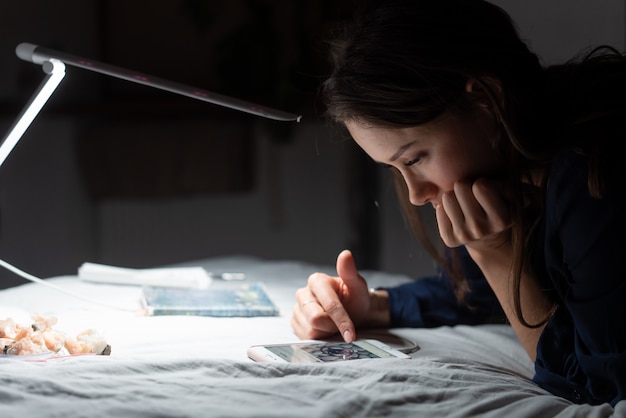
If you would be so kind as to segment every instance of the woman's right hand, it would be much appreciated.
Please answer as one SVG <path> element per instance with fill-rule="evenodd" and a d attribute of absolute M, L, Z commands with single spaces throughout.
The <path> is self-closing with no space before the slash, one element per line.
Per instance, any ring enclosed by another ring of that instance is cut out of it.
<path fill-rule="evenodd" d="M 338 276 L 332 276 L 322 273 L 315 273 L 309 276 L 307 286 L 296 291 L 296 303 L 294 309 L 291 324 L 297 336 L 303 339 L 318 339 L 330 336 L 339 332 L 347 343 L 354 340 L 356 335 L 356 326 L 365 325 L 371 319 L 380 318 L 381 312 L 372 312 L 374 307 L 380 307 L 380 303 L 372 303 L 372 298 L 381 298 L 381 294 L 370 294 L 366 281 L 358 273 L 351 251 L 345 250 L 338 255 L 336 268 Z M 382 315 L 386 318 L 384 311 Z"/>

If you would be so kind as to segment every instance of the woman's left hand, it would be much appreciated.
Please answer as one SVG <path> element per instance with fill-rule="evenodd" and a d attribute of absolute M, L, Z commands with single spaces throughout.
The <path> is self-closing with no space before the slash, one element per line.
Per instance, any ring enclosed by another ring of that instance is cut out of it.
<path fill-rule="evenodd" d="M 476 250 L 485 249 L 495 249 L 508 241 L 508 234 L 511 224 L 509 207 L 502 191 L 501 183 L 490 179 L 482 178 L 472 182 L 461 181 L 455 183 L 453 191 L 446 192 L 442 197 L 442 201 L 436 208 L 436 216 L 440 235 L 444 243 L 449 247 L 457 247 L 463 245 Z"/>

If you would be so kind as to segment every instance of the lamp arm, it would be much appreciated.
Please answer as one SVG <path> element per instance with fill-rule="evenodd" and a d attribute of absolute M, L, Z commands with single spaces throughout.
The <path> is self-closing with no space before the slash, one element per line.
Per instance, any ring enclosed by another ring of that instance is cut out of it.
<path fill-rule="evenodd" d="M 167 80 L 112 65 L 54 50 L 28 43 L 20 43 L 16 48 L 16 53 L 18 57 L 26 61 L 41 64 L 53 58 L 61 61 L 66 64 L 111 76 L 117 78 L 167 91 L 247 113 L 271 119 L 282 121 L 300 121 L 301 116 L 262 106 L 249 102 Z"/>
<path fill-rule="evenodd" d="M 44 79 L 18 116 L 16 120 L 0 143 L 0 167 L 13 149 L 23 134 L 43 107 L 65 76 L 65 65 L 60 61 L 56 59 L 50 59 L 42 62 L 42 68 L 46 75 Z"/>

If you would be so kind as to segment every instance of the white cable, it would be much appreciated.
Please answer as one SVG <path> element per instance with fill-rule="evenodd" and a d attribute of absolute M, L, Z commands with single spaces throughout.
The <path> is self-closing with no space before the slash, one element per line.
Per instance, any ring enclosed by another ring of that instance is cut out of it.
<path fill-rule="evenodd" d="M 27 280 L 40 284 L 47 286 L 61 292 L 85 301 L 103 306 L 114 309 L 119 310 L 131 312 L 137 312 L 137 309 L 124 308 L 103 303 L 86 297 L 82 295 L 68 290 L 39 278 L 21 270 L 5 261 L 0 258 L 0 266 L 6 269 Z"/>

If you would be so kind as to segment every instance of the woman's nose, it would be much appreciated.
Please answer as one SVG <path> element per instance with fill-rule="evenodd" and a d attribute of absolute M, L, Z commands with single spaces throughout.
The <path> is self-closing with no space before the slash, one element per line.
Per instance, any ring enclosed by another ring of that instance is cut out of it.
<path fill-rule="evenodd" d="M 405 180 L 407 184 L 409 195 L 409 199 L 412 205 L 418 206 L 422 206 L 430 202 L 434 198 L 436 197 L 437 191 L 437 187 L 432 183 L 424 181 L 409 180 Z"/>

